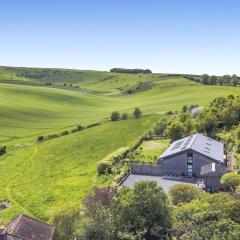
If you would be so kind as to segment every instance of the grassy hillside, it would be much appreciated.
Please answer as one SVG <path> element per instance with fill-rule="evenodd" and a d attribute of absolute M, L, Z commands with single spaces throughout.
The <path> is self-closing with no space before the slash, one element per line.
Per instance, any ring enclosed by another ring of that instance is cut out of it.
<path fill-rule="evenodd" d="M 105 156 L 121 147 L 130 146 L 160 118 L 164 113 L 181 109 L 184 104 L 206 104 L 212 99 L 218 96 L 226 96 L 230 94 L 240 94 L 240 87 L 206 86 L 181 77 L 171 77 L 161 74 L 131 74 L 53 69 L 6 68 L 0 67 L 0 145 L 5 143 L 8 147 L 8 153 L 0 157 L 0 202 L 6 199 L 10 201 L 12 207 L 0 212 L 0 217 L 5 221 L 11 218 L 20 212 L 47 219 L 55 206 L 67 203 L 79 203 L 86 192 L 90 191 L 91 187 L 96 184 L 107 184 L 111 181 L 111 177 L 105 178 L 99 178 L 96 174 L 96 164 Z M 46 135 L 55 132 L 59 133 L 65 129 L 70 129 L 80 124 L 85 125 L 102 121 L 103 125 L 42 143 L 36 144 L 37 135 Z M 137 120 L 132 118 L 128 120 L 114 123 L 107 122 L 112 111 L 127 112 L 131 115 L 134 107 L 139 107 L 147 117 Z M 150 156 L 159 154 L 160 149 L 144 146 L 145 155 Z"/>
<path fill-rule="evenodd" d="M 178 110 L 185 104 L 205 104 L 215 97 L 220 96 L 225 96 L 231 94 L 240 94 L 240 89 L 236 87 L 204 86 L 183 78 L 176 78 L 161 81 L 156 83 L 152 89 L 133 94 L 111 95 L 107 95 L 84 93 L 60 89 L 53 89 L 45 87 L 20 85 L 14 84 L 0 84 L 0 93 L 1 97 L 0 106 L 0 143 L 5 143 L 9 145 L 21 143 L 22 140 L 35 139 L 39 135 L 61 130 L 79 124 L 85 124 L 104 120 L 109 118 L 112 111 L 117 110 L 121 112 L 125 112 L 132 113 L 133 108 L 137 106 L 141 108 L 145 114 L 151 114 L 155 113 L 162 114 L 170 110 Z"/>
<path fill-rule="evenodd" d="M 140 136 L 151 128 L 158 117 L 156 116 L 142 118 L 138 120 L 131 119 L 114 123 L 107 123 L 97 127 L 89 129 L 60 138 L 52 140 L 39 144 L 32 144 L 10 152 L 1 158 L 0 163 L 0 187 L 1 193 L 0 200 L 9 200 L 13 207 L 0 212 L 0 218 L 9 219 L 22 212 L 39 217 L 42 219 L 47 219 L 53 208 L 59 205 L 67 203 L 79 204 L 82 197 L 96 184 L 107 184 L 112 178 L 97 177 L 96 170 L 96 164 L 104 157 L 120 147 L 132 146 Z"/>

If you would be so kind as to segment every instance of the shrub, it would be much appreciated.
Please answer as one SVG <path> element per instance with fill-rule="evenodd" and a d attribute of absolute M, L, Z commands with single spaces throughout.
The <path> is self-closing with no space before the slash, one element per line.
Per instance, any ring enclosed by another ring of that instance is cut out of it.
<path fill-rule="evenodd" d="M 86 128 L 84 126 L 80 125 L 79 124 L 76 128 L 72 129 L 71 133 L 72 132 L 73 133 L 84 130 Z"/>
<path fill-rule="evenodd" d="M 142 113 L 140 109 L 136 107 L 133 113 L 133 116 L 136 118 L 140 118 L 142 115 Z"/>
<path fill-rule="evenodd" d="M 168 115 L 172 115 L 174 113 L 172 111 L 168 111 L 164 114 Z"/>
<path fill-rule="evenodd" d="M 122 120 L 124 120 L 128 119 L 129 115 L 128 117 L 128 113 L 123 113 L 121 117 Z"/>
<path fill-rule="evenodd" d="M 240 186 L 240 175 L 236 173 L 230 172 L 231 173 L 227 173 L 222 176 L 221 180 L 221 184 L 229 191 L 235 191 L 236 188 L 239 184 Z"/>
<path fill-rule="evenodd" d="M 240 186 L 239 184 L 236 188 L 235 192 L 239 195 L 240 195 Z"/>
<path fill-rule="evenodd" d="M 61 136 L 65 136 L 69 134 L 69 131 L 66 130 L 62 132 L 61 135 Z"/>
<path fill-rule="evenodd" d="M 118 121 L 120 119 L 120 115 L 119 112 L 115 111 L 116 112 L 112 112 L 111 117 L 111 121 Z"/>
<path fill-rule="evenodd" d="M 38 136 L 37 141 L 38 142 L 43 142 L 45 140 L 44 137 L 45 136 Z"/>
<path fill-rule="evenodd" d="M 48 140 L 59 137 L 59 135 L 57 134 L 52 134 L 47 136 L 46 135 L 45 140 Z"/>
<path fill-rule="evenodd" d="M 0 155 L 2 155 L 6 153 L 7 147 L 6 145 L 2 145 L 4 146 L 0 146 Z"/>
<path fill-rule="evenodd" d="M 103 175 L 110 174 L 112 171 L 112 167 L 110 162 L 106 161 L 100 161 L 97 166 L 97 171 L 99 175 Z"/>
<path fill-rule="evenodd" d="M 101 125 L 101 123 L 99 121 L 98 123 L 94 123 L 89 125 L 88 124 L 86 128 L 90 128 L 95 127 Z"/>
<path fill-rule="evenodd" d="M 196 187 L 190 185 L 182 184 L 178 184 L 170 188 L 169 193 L 171 200 L 174 205 L 177 205 L 181 203 L 186 203 L 190 202 L 195 199 L 198 199 L 200 196 L 202 191 Z"/>
<path fill-rule="evenodd" d="M 114 167 L 120 160 L 125 158 L 127 155 L 129 151 L 129 147 L 123 147 L 121 148 L 120 148 L 114 152 L 110 154 L 101 160 L 98 165 L 97 170 L 99 175 L 102 175 L 107 173 L 111 173 L 113 169 L 113 165 Z"/>

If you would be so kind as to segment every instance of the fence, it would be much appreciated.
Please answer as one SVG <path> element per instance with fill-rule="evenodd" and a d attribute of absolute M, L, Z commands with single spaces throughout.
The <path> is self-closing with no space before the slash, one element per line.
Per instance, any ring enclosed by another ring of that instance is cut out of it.
<path fill-rule="evenodd" d="M 159 176 L 163 175 L 163 171 L 161 166 L 159 165 L 143 164 L 137 164 L 133 163 L 132 165 L 131 163 L 131 173 L 134 174 L 150 175 Z"/>

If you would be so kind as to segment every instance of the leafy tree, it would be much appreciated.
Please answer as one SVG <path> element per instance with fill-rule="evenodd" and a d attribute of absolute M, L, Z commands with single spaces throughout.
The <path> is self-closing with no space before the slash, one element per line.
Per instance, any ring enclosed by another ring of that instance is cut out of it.
<path fill-rule="evenodd" d="M 235 190 L 238 185 L 240 185 L 240 175 L 236 173 L 230 172 L 231 173 L 227 173 L 222 176 L 221 180 L 221 184 L 223 184 L 225 186 L 227 190 L 231 191 L 235 191 Z"/>
<path fill-rule="evenodd" d="M 168 120 L 167 119 L 163 119 L 157 123 L 154 128 L 154 132 L 156 135 L 163 136 L 164 134 L 165 129 L 166 129 L 168 124 Z"/>
<path fill-rule="evenodd" d="M 80 219 L 80 210 L 78 207 L 65 205 L 67 206 L 63 206 L 56 208 L 51 219 L 52 224 L 55 226 L 54 237 L 55 240 L 75 239 L 76 235 L 75 231 L 76 227 L 77 226 Z"/>
<path fill-rule="evenodd" d="M 79 226 L 80 230 L 81 239 L 84 240 L 112 240 L 116 239 L 115 234 L 114 217 L 112 213 L 112 207 L 114 199 L 115 191 L 110 188 L 97 188 L 97 187 L 93 189 L 93 194 L 87 196 L 83 201 L 84 208 L 83 215 L 83 219 Z"/>
<path fill-rule="evenodd" d="M 199 132 L 205 132 L 207 135 L 212 136 L 214 135 L 216 128 L 217 121 L 216 120 L 216 116 L 213 115 L 215 114 L 212 114 L 211 110 L 207 109 L 203 110 L 205 111 L 200 112 L 196 121 L 196 127 Z"/>
<path fill-rule="evenodd" d="M 239 80 L 237 78 L 233 78 L 231 81 L 231 83 L 233 86 L 237 86 L 239 84 Z"/>
<path fill-rule="evenodd" d="M 190 229 L 183 234 L 179 239 L 180 240 L 200 240 L 204 239 L 221 240 L 239 240 L 240 238 L 240 225 L 230 219 L 223 219 L 219 221 L 217 221 L 207 222 L 201 226 L 195 226 Z"/>
<path fill-rule="evenodd" d="M 135 118 L 139 118 L 143 115 L 142 114 L 141 110 L 137 107 L 136 107 L 133 113 L 133 114 Z"/>
<path fill-rule="evenodd" d="M 128 119 L 129 115 L 128 117 L 128 113 L 123 113 L 121 117 L 122 120 L 124 120 Z"/>
<path fill-rule="evenodd" d="M 194 200 L 188 203 L 182 204 L 175 208 L 174 209 L 174 226 L 175 232 L 173 235 L 178 239 L 195 239 L 199 240 L 204 239 L 225 239 L 223 238 L 211 238 L 216 235 L 214 235 L 214 230 L 217 230 L 218 228 L 213 226 L 220 222 L 231 220 L 231 222 L 235 227 L 239 226 L 240 220 L 239 214 L 240 208 L 240 202 L 235 199 L 227 193 L 207 194 L 207 193 L 202 195 L 198 200 Z M 222 228 L 222 234 L 228 235 L 228 230 L 225 228 Z"/>
<path fill-rule="evenodd" d="M 210 84 L 209 83 L 209 75 L 205 74 L 203 76 L 202 74 L 201 81 L 204 85 Z"/>
<path fill-rule="evenodd" d="M 152 181 L 148 181 L 139 181 L 135 183 L 133 188 L 124 188 L 119 191 L 116 201 L 114 210 L 114 214 L 116 217 L 116 221 L 117 231 L 119 235 L 121 239 L 150 239 L 150 237 L 154 237 L 158 239 L 164 239 L 170 228 L 171 224 L 170 213 L 167 201 L 167 198 L 162 188 L 158 186 L 156 182 Z M 128 238 L 121 238 L 121 237 L 126 236 L 127 234 Z"/>
<path fill-rule="evenodd" d="M 188 106 L 186 105 L 185 104 L 182 108 L 182 113 L 186 113 L 188 109 Z"/>
<path fill-rule="evenodd" d="M 202 192 L 199 188 L 189 185 L 183 184 L 179 184 L 170 188 L 169 193 L 171 200 L 174 205 L 177 205 L 183 203 L 187 203 L 195 199 L 198 199 L 200 196 Z"/>
<path fill-rule="evenodd" d="M 119 112 L 115 111 L 116 112 L 112 112 L 111 119 L 111 121 L 116 121 L 120 120 L 120 116 Z"/>
<path fill-rule="evenodd" d="M 176 140 L 182 138 L 185 132 L 184 126 L 181 122 L 177 120 L 173 120 L 167 127 L 166 130 L 167 134 L 172 140 Z"/>
<path fill-rule="evenodd" d="M 214 75 L 213 74 L 210 78 L 209 83 L 212 85 L 216 85 L 217 83 L 217 77 Z"/>

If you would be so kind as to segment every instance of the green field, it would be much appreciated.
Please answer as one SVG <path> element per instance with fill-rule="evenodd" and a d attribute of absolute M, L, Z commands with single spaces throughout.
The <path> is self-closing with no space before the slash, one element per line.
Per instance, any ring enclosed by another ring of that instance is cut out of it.
<path fill-rule="evenodd" d="M 96 173 L 97 162 L 110 153 L 123 146 L 131 146 L 160 119 L 162 115 L 169 111 L 179 110 L 183 105 L 200 104 L 204 105 L 217 96 L 226 96 L 230 94 L 240 94 L 240 88 L 236 87 L 216 86 L 205 86 L 182 77 L 168 77 L 163 74 L 126 74 L 91 71 L 84 71 L 53 69 L 38 69 L 8 68 L 0 67 L 0 145 L 5 143 L 8 147 L 8 153 L 0 157 L 0 201 L 8 200 L 13 207 L 0 212 L 0 219 L 6 221 L 20 213 L 24 213 L 48 220 L 54 207 L 67 203 L 80 204 L 82 197 L 96 184 L 107 184 L 111 182 L 111 177 L 98 177 Z M 102 121 L 102 125 L 36 145 L 37 136 L 60 132 L 66 129 L 71 129 L 80 124 L 85 125 Z M 115 111 L 132 113 L 135 107 L 139 107 L 143 112 L 145 116 L 138 120 L 131 118 L 125 121 L 113 122 L 108 121 L 111 112 Z M 145 147 L 145 155 L 155 155 L 163 151 L 163 145 L 156 148 Z M 127 94 L 129 89 L 133 90 L 131 94 Z M 39 78 L 37 74 L 46 74 Z"/>

